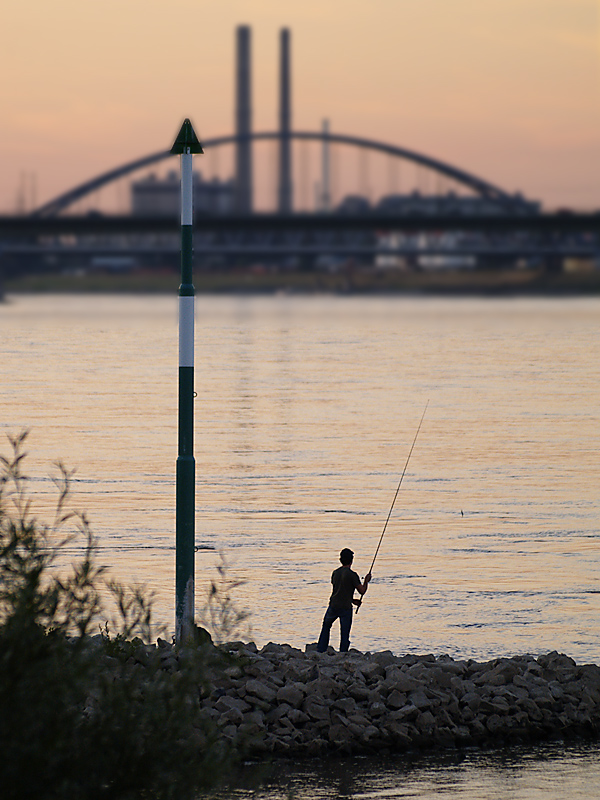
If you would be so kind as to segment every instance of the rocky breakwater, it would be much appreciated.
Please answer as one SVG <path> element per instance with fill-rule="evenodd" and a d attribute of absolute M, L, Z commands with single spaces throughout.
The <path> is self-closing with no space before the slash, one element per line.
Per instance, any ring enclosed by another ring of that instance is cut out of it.
<path fill-rule="evenodd" d="M 592 664 L 579 667 L 571 658 L 554 652 L 535 658 L 529 655 L 495 659 L 484 663 L 432 655 L 399 657 L 390 652 L 373 653 L 319 654 L 307 646 L 307 653 L 286 645 L 268 644 L 259 651 L 254 644 L 233 643 L 226 646 L 232 657 L 231 665 L 204 689 L 201 714 L 218 726 L 221 736 L 252 754 L 322 755 L 328 752 L 355 753 L 404 751 L 418 748 L 467 746 L 530 742 L 544 738 L 594 736 L 600 731 L 600 667 Z"/>

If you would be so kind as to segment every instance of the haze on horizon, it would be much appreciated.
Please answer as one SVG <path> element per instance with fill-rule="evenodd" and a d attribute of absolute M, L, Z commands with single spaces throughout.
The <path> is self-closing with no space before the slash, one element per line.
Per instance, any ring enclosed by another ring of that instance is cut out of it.
<path fill-rule="evenodd" d="M 349 0 L 304 0 L 300 3 L 265 0 L 211 4 L 197 0 L 83 0 L 4 1 L 0 10 L 2 33 L 0 103 L 3 110 L 0 143 L 0 213 L 12 213 L 23 174 L 35 177 L 35 199 L 38 204 L 86 179 L 129 160 L 169 147 L 183 117 L 190 116 L 203 139 L 233 132 L 234 63 L 234 27 L 243 23 L 253 28 L 253 98 L 255 130 L 277 127 L 277 86 L 278 30 L 285 26 L 292 29 L 294 128 L 315 130 L 327 116 L 334 131 L 383 140 L 445 160 L 505 188 L 542 201 L 545 207 L 600 208 L 599 0 L 371 0 L 370 4 Z"/>

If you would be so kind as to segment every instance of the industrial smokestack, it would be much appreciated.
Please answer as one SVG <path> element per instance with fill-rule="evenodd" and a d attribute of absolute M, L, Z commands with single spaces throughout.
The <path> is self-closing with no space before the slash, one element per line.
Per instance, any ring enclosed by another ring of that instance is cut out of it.
<path fill-rule="evenodd" d="M 321 210 L 329 213 L 331 205 L 330 182 L 330 163 L 329 140 L 329 120 L 325 118 L 322 122 L 322 166 L 321 189 Z"/>
<path fill-rule="evenodd" d="M 252 132 L 251 85 L 251 30 L 249 26 L 239 26 L 237 30 L 236 75 L 236 117 L 235 126 L 237 138 L 236 153 L 235 209 L 239 214 L 252 213 L 252 145 L 250 137 Z"/>
<path fill-rule="evenodd" d="M 279 170 L 278 207 L 279 213 L 286 214 L 291 213 L 293 204 L 292 170 L 291 129 L 291 79 L 290 56 L 290 30 L 285 28 L 280 31 L 280 64 L 279 127 L 280 133 L 279 148 Z"/>

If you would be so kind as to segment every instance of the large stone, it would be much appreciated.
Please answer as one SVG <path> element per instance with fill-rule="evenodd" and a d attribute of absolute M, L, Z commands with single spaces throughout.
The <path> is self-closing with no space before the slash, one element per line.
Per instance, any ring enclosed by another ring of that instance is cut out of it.
<path fill-rule="evenodd" d="M 269 643 L 263 646 L 259 652 L 261 656 L 265 656 L 271 654 L 284 655 L 286 654 L 285 645 L 281 645 L 273 642 L 269 642 Z"/>
<path fill-rule="evenodd" d="M 436 722 L 436 727 L 444 727 L 450 729 L 454 728 L 454 721 L 448 713 L 445 708 L 436 708 L 434 715 Z"/>
<path fill-rule="evenodd" d="M 421 682 L 427 683 L 431 677 L 433 665 L 432 663 L 419 661 L 407 669 L 407 674 Z"/>
<path fill-rule="evenodd" d="M 300 725 L 305 723 L 309 721 L 309 716 L 301 710 L 296 708 L 291 708 L 287 713 L 287 718 L 295 725 Z"/>
<path fill-rule="evenodd" d="M 497 734 L 505 729 L 505 724 L 500 716 L 496 714 L 491 714 L 487 719 L 485 724 L 488 730 L 491 734 Z"/>
<path fill-rule="evenodd" d="M 370 705 L 369 710 L 369 714 L 371 718 L 379 717 L 385 714 L 387 710 L 386 705 L 381 702 L 375 702 Z"/>
<path fill-rule="evenodd" d="M 543 669 L 541 665 L 535 661 L 530 661 L 527 665 L 526 675 L 533 675 L 541 678 L 543 675 Z"/>
<path fill-rule="evenodd" d="M 576 662 L 571 658 L 563 654 L 559 654 L 557 651 L 553 651 L 547 654 L 539 656 L 537 660 L 542 667 L 550 669 L 570 669 L 576 666 Z"/>
<path fill-rule="evenodd" d="M 437 666 L 454 676 L 463 676 L 467 671 L 467 661 L 455 661 L 449 657 L 442 656 L 437 661 Z"/>
<path fill-rule="evenodd" d="M 412 743 L 411 728 L 406 724 L 396 721 L 392 721 L 387 724 L 386 728 L 396 742 L 402 746 L 409 747 Z"/>
<path fill-rule="evenodd" d="M 487 730 L 481 719 L 476 717 L 469 724 L 469 729 L 471 737 L 478 741 L 487 736 Z"/>
<path fill-rule="evenodd" d="M 416 725 L 419 731 L 423 734 L 428 736 L 431 735 L 435 727 L 435 718 L 430 711 L 425 711 L 419 715 L 416 721 Z"/>
<path fill-rule="evenodd" d="M 442 704 L 450 714 L 455 716 L 458 718 L 460 715 L 460 708 L 458 700 L 453 693 L 448 693 L 444 699 Z"/>
<path fill-rule="evenodd" d="M 265 717 L 263 713 L 259 710 L 254 710 L 243 715 L 243 719 L 244 723 L 252 723 L 262 728 L 265 723 Z"/>
<path fill-rule="evenodd" d="M 280 736 L 282 731 L 286 732 L 287 734 L 295 732 L 295 727 L 293 722 L 286 716 L 278 719 L 278 729 Z"/>
<path fill-rule="evenodd" d="M 395 689 L 393 689 L 387 697 L 386 702 L 387 706 L 392 709 L 396 710 L 403 707 L 406 703 L 406 695 L 402 693 Z"/>
<path fill-rule="evenodd" d="M 306 684 L 318 677 L 318 671 L 315 665 L 309 662 L 300 661 L 299 659 L 291 659 L 282 664 L 280 668 L 283 675 L 294 680 Z"/>
<path fill-rule="evenodd" d="M 380 736 L 380 730 L 376 727 L 371 724 L 364 728 L 361 735 L 361 740 L 365 743 L 369 743 Z"/>
<path fill-rule="evenodd" d="M 246 683 L 246 689 L 248 693 L 257 697 L 267 703 L 271 703 L 275 701 L 277 696 L 276 691 L 268 685 L 262 681 L 256 680 L 251 680 Z"/>
<path fill-rule="evenodd" d="M 470 740 L 470 734 L 468 726 L 464 725 L 458 725 L 453 728 L 453 732 L 455 739 L 458 744 L 467 744 Z"/>
<path fill-rule="evenodd" d="M 554 700 L 561 700 L 565 697 L 565 693 L 561 685 L 558 681 L 553 681 L 548 684 L 548 689 Z"/>
<path fill-rule="evenodd" d="M 348 721 L 360 727 L 365 727 L 370 724 L 369 720 L 365 715 L 358 713 L 349 716 Z"/>
<path fill-rule="evenodd" d="M 329 721 L 330 717 L 330 711 L 328 705 L 313 696 L 306 697 L 303 707 L 303 711 L 311 718 L 316 720 Z"/>
<path fill-rule="evenodd" d="M 225 713 L 232 709 L 238 710 L 241 713 L 247 711 L 251 708 L 244 700 L 226 695 L 224 695 L 217 700 L 214 704 L 214 707 L 217 711 Z"/>
<path fill-rule="evenodd" d="M 419 709 L 411 702 L 406 704 L 406 705 L 399 709 L 390 713 L 390 718 L 391 718 L 397 721 L 410 721 L 416 719 L 419 713 Z"/>
<path fill-rule="evenodd" d="M 399 669 L 392 669 L 386 675 L 385 686 L 391 690 L 395 689 L 399 692 L 407 693 L 418 689 L 422 685 L 419 681 L 403 672 Z"/>
<path fill-rule="evenodd" d="M 428 670 L 427 681 L 429 685 L 436 689 L 447 690 L 451 688 L 453 675 L 438 667 Z"/>
<path fill-rule="evenodd" d="M 328 736 L 330 741 L 334 744 L 339 746 L 346 745 L 353 740 L 352 732 L 344 724 L 334 724 L 329 729 Z"/>
<path fill-rule="evenodd" d="M 317 695 L 326 698 L 333 698 L 339 696 L 342 690 L 336 681 L 329 677 L 321 677 L 311 682 L 307 686 L 307 691 L 311 694 Z"/>
<path fill-rule="evenodd" d="M 460 699 L 466 691 L 464 682 L 461 678 L 457 676 L 453 676 L 451 679 L 451 689 L 458 699 Z"/>
<path fill-rule="evenodd" d="M 372 662 L 366 661 L 360 664 L 359 669 L 362 674 L 367 682 L 371 682 L 377 678 L 384 676 L 384 669 L 376 662 Z"/>
<path fill-rule="evenodd" d="M 308 755 L 315 756 L 321 755 L 327 748 L 328 742 L 324 739 L 320 737 L 312 737 L 307 744 L 306 751 Z"/>
<path fill-rule="evenodd" d="M 332 704 L 332 708 L 342 711 L 348 716 L 356 712 L 357 708 L 357 704 L 353 697 L 344 697 L 338 699 Z"/>
<path fill-rule="evenodd" d="M 600 666 L 593 664 L 586 664 L 578 669 L 578 673 L 581 679 L 588 685 L 595 688 L 596 690 L 600 688 Z"/>
<path fill-rule="evenodd" d="M 333 680 L 335 683 L 339 677 L 339 662 L 334 661 L 334 663 L 330 665 L 320 665 L 318 668 L 318 678 L 327 678 Z"/>
<path fill-rule="evenodd" d="M 350 685 L 347 690 L 347 694 L 355 700 L 359 702 L 367 700 L 369 697 L 370 693 L 364 684 L 357 683 L 355 682 Z"/>
<path fill-rule="evenodd" d="M 510 707 L 505 698 L 497 696 L 490 699 L 482 698 L 480 703 L 479 710 L 484 713 L 489 714 L 505 714 L 509 712 Z"/>
<path fill-rule="evenodd" d="M 378 653 L 374 653 L 373 656 L 374 660 L 381 666 L 385 668 L 386 667 L 397 662 L 397 658 L 391 651 L 387 650 Z"/>
<path fill-rule="evenodd" d="M 289 684 L 277 690 L 276 697 L 279 702 L 285 702 L 295 708 L 299 708 L 303 702 L 304 694 L 301 690 L 294 686 Z"/>
<path fill-rule="evenodd" d="M 257 656 L 245 667 L 245 672 L 250 675 L 257 677 L 274 672 L 275 668 L 273 664 L 268 659 Z"/>
<path fill-rule="evenodd" d="M 480 674 L 474 678 L 474 683 L 478 686 L 497 686 L 504 685 L 508 682 L 505 674 L 501 671 L 493 669 Z"/>
<path fill-rule="evenodd" d="M 228 724 L 240 725 L 243 722 L 244 716 L 240 710 L 236 708 L 231 708 L 222 714 L 219 720 L 219 725 Z"/>
<path fill-rule="evenodd" d="M 542 687 L 538 686 L 532 686 L 530 694 L 531 698 L 539 708 L 552 708 L 555 702 L 554 698 L 547 686 Z"/>
<path fill-rule="evenodd" d="M 415 707 L 416 707 L 420 710 L 428 709 L 432 706 L 432 702 L 426 695 L 424 691 L 414 691 L 409 694 L 409 699 Z"/>
<path fill-rule="evenodd" d="M 243 722 L 238 729 L 239 736 L 245 738 L 249 739 L 258 735 L 262 730 L 261 726 L 254 722 Z"/>
<path fill-rule="evenodd" d="M 268 723 L 272 723 L 277 722 L 281 718 L 287 715 L 291 710 L 291 706 L 285 703 L 282 703 L 269 710 L 265 715 L 265 719 Z"/>
<path fill-rule="evenodd" d="M 517 704 L 520 709 L 526 712 L 530 721 L 538 722 L 542 720 L 543 716 L 540 709 L 536 704 L 536 703 L 529 699 L 519 700 Z"/>
<path fill-rule="evenodd" d="M 231 742 L 236 738 L 238 731 L 237 727 L 234 725 L 226 725 L 221 731 L 221 736 Z"/>
<path fill-rule="evenodd" d="M 461 699 L 460 706 L 468 706 L 472 711 L 476 712 L 479 708 L 481 704 L 481 696 L 477 693 L 473 691 L 465 694 Z"/>

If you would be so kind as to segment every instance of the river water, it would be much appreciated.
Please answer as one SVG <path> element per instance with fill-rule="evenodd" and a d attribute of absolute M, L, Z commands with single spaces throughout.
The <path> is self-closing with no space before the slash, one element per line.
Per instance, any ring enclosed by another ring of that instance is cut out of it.
<path fill-rule="evenodd" d="M 581 663 L 600 659 L 600 402 L 599 359 L 600 299 L 449 299 L 378 297 L 202 297 L 197 298 L 196 360 L 197 570 L 197 603 L 200 607 L 220 556 L 243 584 L 235 590 L 237 606 L 251 610 L 252 639 L 260 645 L 272 640 L 300 647 L 316 639 L 340 548 L 355 550 L 355 568 L 363 576 L 370 564 L 423 410 L 430 403 L 374 569 L 374 580 L 352 631 L 352 645 L 361 650 L 443 654 L 481 659 L 520 653 L 565 652 Z M 177 301 L 175 297 L 67 296 L 12 296 L 0 308 L 2 429 L 11 433 L 30 428 L 28 470 L 43 510 L 53 494 L 48 465 L 58 458 L 75 468 L 75 504 L 86 512 L 98 537 L 100 558 L 119 579 L 146 583 L 156 594 L 156 620 L 172 630 L 174 598 L 174 468 L 177 444 Z M 352 796 L 434 797 L 418 786 L 413 794 L 374 794 L 363 784 Z M 472 797 L 541 797 L 482 791 Z M 584 765 L 587 754 L 565 763 Z"/>
<path fill-rule="evenodd" d="M 380 759 L 370 758 L 341 759 L 337 761 L 294 763 L 279 762 L 269 768 L 247 766 L 246 785 L 222 794 L 223 800 L 335 800 L 342 798 L 353 800 L 440 800 L 566 800 L 596 800 L 600 784 L 600 749 L 599 745 L 582 744 L 567 748 L 555 745 L 499 750 L 488 752 L 470 751 L 466 753 Z"/>

